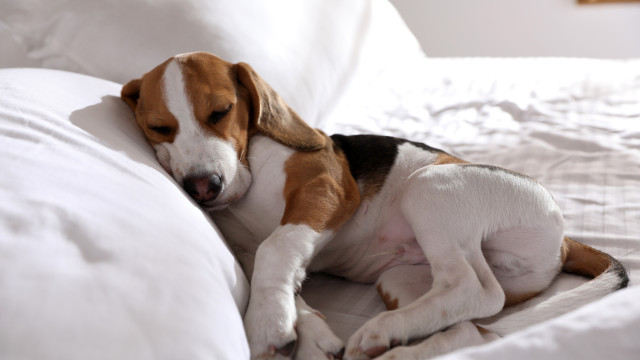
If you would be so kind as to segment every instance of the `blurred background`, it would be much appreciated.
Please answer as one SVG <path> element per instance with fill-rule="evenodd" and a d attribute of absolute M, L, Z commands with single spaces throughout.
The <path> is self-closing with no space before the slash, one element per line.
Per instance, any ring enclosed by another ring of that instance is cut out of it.
<path fill-rule="evenodd" d="M 593 0 L 481 0 L 391 0 L 419 40 L 426 54 L 433 57 L 466 56 L 510 57 L 531 56 L 552 56 L 614 58 L 640 57 L 640 1 L 635 0 Z"/>
<path fill-rule="evenodd" d="M 550 57 L 628 58 L 640 56 L 640 0 L 430 0 L 391 0 L 420 42 L 427 55 L 433 57 Z M 34 64 L 25 64 L 23 58 L 24 50 L 11 44 L 11 48 L 3 48 L 4 54 L 14 54 L 16 61 L 8 65 L 27 66 Z M 7 35 L 0 32 L 0 41 L 4 40 Z"/>

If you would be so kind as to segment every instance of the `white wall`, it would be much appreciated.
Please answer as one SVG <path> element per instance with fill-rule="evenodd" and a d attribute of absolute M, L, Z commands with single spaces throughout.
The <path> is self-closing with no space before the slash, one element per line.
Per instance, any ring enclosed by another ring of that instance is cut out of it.
<path fill-rule="evenodd" d="M 615 3 L 590 5 L 578 5 L 576 0 L 391 0 L 421 43 L 428 56 L 557 56 L 615 58 L 640 57 L 640 2 Z"/>

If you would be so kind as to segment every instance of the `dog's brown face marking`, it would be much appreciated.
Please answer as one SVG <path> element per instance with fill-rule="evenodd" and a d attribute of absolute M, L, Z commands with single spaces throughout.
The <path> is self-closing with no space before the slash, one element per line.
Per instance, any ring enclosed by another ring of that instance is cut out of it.
<path fill-rule="evenodd" d="M 163 142 L 173 142 L 178 129 L 178 123 L 167 107 L 162 95 L 162 79 L 168 60 L 144 75 L 141 79 L 133 80 L 124 86 L 122 92 L 122 97 L 135 113 L 137 124 L 143 131 L 148 140 L 152 145 Z"/>
<path fill-rule="evenodd" d="M 252 113 L 250 92 L 240 83 L 237 73 L 238 66 L 207 53 L 191 53 L 172 57 L 147 73 L 141 79 L 133 80 L 124 86 L 121 94 L 123 99 L 134 111 L 137 123 L 154 149 L 160 163 L 192 197 L 208 210 L 220 209 L 243 196 L 250 184 L 251 178 L 247 157 L 249 137 L 254 133 L 250 128 Z"/>
<path fill-rule="evenodd" d="M 233 143 L 242 162 L 246 165 L 246 151 L 249 135 L 250 100 L 248 90 L 238 82 L 235 65 L 209 54 L 193 53 L 169 59 L 146 74 L 140 79 L 131 81 L 123 88 L 122 97 L 135 111 L 137 122 L 152 145 L 165 142 L 172 143 L 179 130 L 179 123 L 168 108 L 164 75 L 169 62 L 176 60 L 180 65 L 187 95 L 195 118 L 202 129 L 217 137 Z"/>
<path fill-rule="evenodd" d="M 238 82 L 235 65 L 212 56 L 200 56 L 196 55 L 177 58 L 182 66 L 187 92 L 193 107 L 194 116 L 201 126 L 212 135 L 231 142 L 235 145 L 236 151 L 241 156 L 241 160 L 246 166 L 246 152 L 249 135 L 249 92 Z"/>

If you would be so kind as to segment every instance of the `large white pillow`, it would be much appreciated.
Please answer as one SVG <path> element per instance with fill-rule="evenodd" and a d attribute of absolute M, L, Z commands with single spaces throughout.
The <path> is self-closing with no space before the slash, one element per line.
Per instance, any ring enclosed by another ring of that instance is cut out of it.
<path fill-rule="evenodd" d="M 248 297 L 248 285 L 242 272 L 210 221 L 162 170 L 138 128 L 129 109 L 119 98 L 120 85 L 82 75 L 43 69 L 0 69 L 0 297 L 0 359 L 46 359 L 248 359 L 248 350 L 241 317 Z"/>
<path fill-rule="evenodd" d="M 75 0 L 5 0 L 0 5 L 0 22 L 41 66 L 78 72 L 122 83 L 137 77 L 174 54 L 195 51 L 210 51 L 231 62 L 245 61 L 251 64 L 305 120 L 313 124 L 329 114 L 353 79 L 365 72 L 370 75 L 392 63 L 400 67 L 404 58 L 418 56 L 421 51 L 417 42 L 391 4 L 386 0 L 358 1 L 330 0 L 109 0 L 97 1 Z"/>

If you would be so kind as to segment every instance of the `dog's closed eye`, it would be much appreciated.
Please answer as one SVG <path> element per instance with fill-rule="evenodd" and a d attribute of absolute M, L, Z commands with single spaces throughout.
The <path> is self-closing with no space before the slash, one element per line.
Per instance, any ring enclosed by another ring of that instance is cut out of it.
<path fill-rule="evenodd" d="M 170 135 L 173 133 L 174 129 L 168 126 L 161 126 L 149 125 L 148 128 L 152 131 L 162 135 Z"/>
<path fill-rule="evenodd" d="M 214 111 L 209 115 L 208 120 L 208 124 L 213 125 L 217 124 L 218 123 L 230 112 L 233 107 L 233 104 L 229 104 L 224 110 L 218 111 Z"/>

